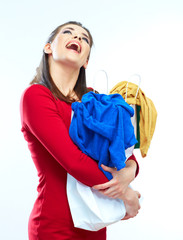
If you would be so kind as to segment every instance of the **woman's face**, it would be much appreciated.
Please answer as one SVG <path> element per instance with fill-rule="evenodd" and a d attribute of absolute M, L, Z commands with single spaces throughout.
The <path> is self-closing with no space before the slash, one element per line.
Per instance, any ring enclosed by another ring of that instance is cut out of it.
<path fill-rule="evenodd" d="M 90 39 L 87 31 L 81 27 L 77 25 L 71 24 L 69 24 L 62 27 L 51 44 L 47 44 L 44 48 L 49 47 L 49 49 L 47 53 L 45 49 L 45 53 L 51 54 L 54 61 L 61 62 L 65 64 L 68 64 L 74 67 L 80 68 L 83 66 L 86 68 L 90 51 Z"/>

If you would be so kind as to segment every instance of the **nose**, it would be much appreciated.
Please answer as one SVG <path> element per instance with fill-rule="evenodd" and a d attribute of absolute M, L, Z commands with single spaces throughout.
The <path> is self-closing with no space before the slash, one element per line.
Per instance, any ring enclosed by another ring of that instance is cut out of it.
<path fill-rule="evenodd" d="M 79 39 L 81 41 L 82 38 L 80 36 L 76 35 L 75 34 L 74 39 Z"/>

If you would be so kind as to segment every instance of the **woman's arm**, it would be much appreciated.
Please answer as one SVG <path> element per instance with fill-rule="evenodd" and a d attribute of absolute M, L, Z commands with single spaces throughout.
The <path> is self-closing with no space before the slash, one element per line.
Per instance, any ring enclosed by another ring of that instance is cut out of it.
<path fill-rule="evenodd" d="M 57 108 L 56 101 L 52 94 L 46 87 L 39 85 L 33 85 L 25 91 L 21 100 L 21 115 L 23 130 L 28 129 L 29 132 L 35 136 L 38 140 L 47 150 L 64 169 L 75 178 L 86 185 L 91 186 L 101 183 L 107 182 L 108 180 L 105 176 L 99 169 L 97 163 L 79 150 L 77 146 L 73 143 L 71 139 L 67 128 L 62 118 L 62 114 Z"/>
<path fill-rule="evenodd" d="M 130 184 L 138 174 L 139 168 L 138 164 L 134 155 L 132 155 L 126 162 L 126 167 L 118 171 L 114 168 L 112 168 L 102 165 L 102 168 L 106 171 L 110 172 L 112 174 L 113 178 L 113 179 L 106 183 L 93 186 L 94 189 L 98 190 L 105 195 L 112 198 L 122 198 L 125 194 L 127 189 Z"/>
<path fill-rule="evenodd" d="M 134 155 L 133 155 L 127 160 L 126 165 L 127 166 L 119 171 L 115 170 L 117 169 L 107 167 L 103 165 L 104 166 L 102 166 L 104 170 L 109 172 L 113 175 L 113 179 L 106 183 L 97 185 L 93 187 L 95 189 L 107 196 L 113 198 L 118 198 L 123 200 L 125 205 L 127 214 L 123 220 L 127 220 L 128 219 L 136 216 L 137 215 L 140 208 L 139 200 L 140 196 L 140 193 L 131 189 L 129 185 L 133 180 L 138 173 L 139 169 L 139 167 Z"/>

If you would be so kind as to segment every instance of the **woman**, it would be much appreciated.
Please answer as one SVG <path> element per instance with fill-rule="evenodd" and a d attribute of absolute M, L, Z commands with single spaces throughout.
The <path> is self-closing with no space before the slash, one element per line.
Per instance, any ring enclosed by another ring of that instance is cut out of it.
<path fill-rule="evenodd" d="M 133 155 L 128 161 L 125 168 L 120 171 L 103 166 L 105 170 L 109 171 L 113 174 L 113 178 L 110 182 L 99 169 L 96 162 L 80 151 L 72 141 L 69 136 L 69 127 L 71 120 L 71 104 L 72 102 L 81 100 L 82 95 L 89 91 L 86 86 L 85 73 L 93 41 L 90 32 L 79 23 L 75 22 L 68 22 L 58 27 L 53 31 L 44 47 L 43 57 L 34 79 L 29 87 L 24 92 L 21 101 L 21 114 L 22 130 L 25 139 L 28 143 L 32 158 L 37 169 L 39 178 L 38 193 L 29 221 L 29 240 L 36 240 L 40 239 L 47 240 L 78 239 L 98 239 L 102 240 L 106 239 L 106 229 L 94 232 L 74 228 L 67 199 L 66 190 L 67 172 L 86 185 L 94 187 L 109 197 L 120 198 L 124 200 L 127 210 L 126 219 L 133 217 L 137 214 L 140 207 L 138 199 L 140 195 L 127 187 L 134 178 L 138 170 L 138 166 Z"/>

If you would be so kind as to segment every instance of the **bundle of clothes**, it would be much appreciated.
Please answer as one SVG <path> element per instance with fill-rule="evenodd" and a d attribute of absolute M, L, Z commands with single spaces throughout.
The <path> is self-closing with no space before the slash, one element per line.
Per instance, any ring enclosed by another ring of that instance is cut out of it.
<path fill-rule="evenodd" d="M 157 112 L 151 99 L 147 98 L 144 93 L 136 84 L 125 81 L 122 81 L 112 88 L 109 95 L 90 92 L 83 96 L 81 102 L 76 102 L 72 103 L 72 109 L 74 113 L 72 119 L 69 132 L 70 136 L 73 141 L 81 150 L 83 152 L 98 162 L 99 167 L 104 173 L 108 179 L 112 178 L 111 174 L 105 171 L 101 168 L 101 164 L 111 167 L 115 167 L 119 170 L 125 167 L 125 160 L 129 157 L 133 150 L 132 146 L 136 146 L 140 148 L 142 157 L 146 156 L 152 139 L 156 124 Z M 136 114 L 135 119 L 133 118 L 135 112 Z M 136 95 L 138 88 L 138 94 Z"/>
<path fill-rule="evenodd" d="M 115 167 L 119 170 L 125 167 L 126 155 L 125 150 L 130 147 L 137 143 L 134 132 L 134 129 L 131 121 L 131 117 L 133 116 L 134 112 L 133 108 L 129 104 L 128 105 L 120 94 L 112 94 L 108 95 L 102 94 L 98 94 L 93 92 L 89 92 L 83 96 L 81 102 L 74 102 L 72 105 L 72 109 L 74 113 L 70 127 L 69 131 L 71 138 L 76 145 L 80 148 L 82 152 L 86 154 L 98 162 L 99 167 L 104 173 L 108 179 L 112 179 L 112 175 L 101 168 L 101 164 L 111 167 Z"/>
<path fill-rule="evenodd" d="M 126 160 L 132 155 L 134 147 L 140 148 L 142 157 L 146 156 L 150 145 L 155 128 L 157 115 L 155 107 L 152 101 L 146 97 L 143 91 L 136 85 L 130 82 L 122 81 L 112 88 L 109 95 L 95 93 L 89 92 L 83 96 L 81 102 L 76 102 L 72 103 L 72 118 L 69 133 L 71 138 L 75 144 L 79 147 L 81 151 L 89 156 L 97 162 L 99 167 L 104 173 L 109 180 L 112 179 L 111 173 L 104 171 L 101 164 L 120 170 L 125 167 Z M 119 221 L 125 216 L 126 210 L 122 200 L 109 198 L 103 195 L 97 191 L 81 183 L 68 174 L 67 177 L 67 196 L 74 224 L 74 226 L 80 228 L 92 231 L 97 231 L 115 222 Z"/>

